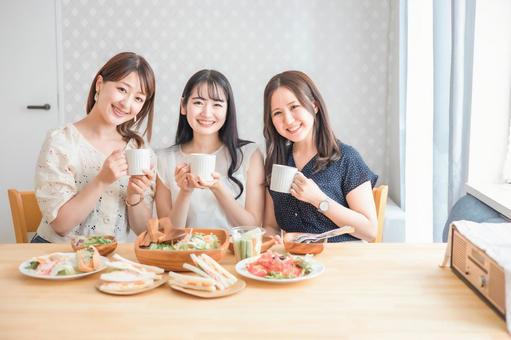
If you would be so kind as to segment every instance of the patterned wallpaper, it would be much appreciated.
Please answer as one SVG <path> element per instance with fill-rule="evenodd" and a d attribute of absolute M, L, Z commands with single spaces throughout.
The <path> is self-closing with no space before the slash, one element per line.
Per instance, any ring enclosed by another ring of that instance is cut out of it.
<path fill-rule="evenodd" d="M 356 147 L 383 182 L 387 182 L 389 163 L 389 153 L 397 152 L 389 142 L 388 132 L 395 116 L 393 102 L 397 102 L 397 92 L 395 84 L 397 59 L 394 48 L 397 38 L 395 21 L 398 17 L 398 0 L 188 0 L 61 0 L 61 19 L 64 103 L 65 121 L 72 122 L 83 116 L 87 92 L 95 72 L 114 54 L 121 51 L 134 51 L 144 56 L 154 68 L 157 78 L 156 119 L 152 146 L 157 148 L 170 145 L 173 141 L 177 122 L 179 97 L 187 79 L 196 71 L 203 68 L 217 69 L 225 74 L 233 86 L 238 112 L 240 137 L 253 140 L 264 146 L 262 134 L 262 95 L 264 87 L 271 76 L 284 70 L 297 69 L 308 73 L 319 87 L 326 101 L 337 136 L 343 141 Z"/>

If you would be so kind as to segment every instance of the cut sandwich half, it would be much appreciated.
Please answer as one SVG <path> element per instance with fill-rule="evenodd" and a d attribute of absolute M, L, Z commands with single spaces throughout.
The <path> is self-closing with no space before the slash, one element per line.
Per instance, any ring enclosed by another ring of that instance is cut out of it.
<path fill-rule="evenodd" d="M 186 288 L 197 290 L 210 291 L 216 291 L 215 283 L 214 279 L 195 276 L 179 274 L 174 272 L 169 272 L 169 281 L 171 285 L 176 285 L 181 287 Z"/>
<path fill-rule="evenodd" d="M 124 292 L 136 290 L 148 287 L 154 284 L 154 280 L 152 276 L 153 275 L 149 275 L 131 272 L 123 271 L 113 271 L 113 272 L 102 274 L 100 277 L 101 283 L 100 287 L 101 289 L 119 292 Z"/>
<path fill-rule="evenodd" d="M 79 271 L 84 272 L 91 272 L 96 270 L 100 268 L 101 264 L 101 260 L 98 250 L 93 246 L 88 246 L 90 247 L 83 248 L 76 251 L 76 260 L 77 266 Z"/>

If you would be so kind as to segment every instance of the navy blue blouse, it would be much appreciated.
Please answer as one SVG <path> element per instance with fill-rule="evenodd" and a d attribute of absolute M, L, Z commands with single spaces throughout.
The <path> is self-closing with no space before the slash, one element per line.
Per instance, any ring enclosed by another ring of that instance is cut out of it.
<path fill-rule="evenodd" d="M 301 170 L 304 176 L 313 180 L 328 197 L 342 205 L 348 207 L 346 196 L 349 192 L 363 183 L 369 180 L 373 188 L 376 183 L 378 176 L 373 173 L 365 163 L 358 152 L 351 146 L 338 142 L 341 150 L 341 158 L 331 163 L 325 168 L 318 172 L 314 173 L 314 168 L 317 156 L 313 157 Z M 338 228 L 335 223 L 322 214 L 315 206 L 295 198 L 290 194 L 277 192 L 270 190 L 270 194 L 273 200 L 274 209 L 276 220 L 280 228 L 288 232 L 321 233 Z M 329 242 L 339 242 L 360 240 L 349 233 L 329 239 Z M 296 167 L 290 146 L 286 165 Z"/>

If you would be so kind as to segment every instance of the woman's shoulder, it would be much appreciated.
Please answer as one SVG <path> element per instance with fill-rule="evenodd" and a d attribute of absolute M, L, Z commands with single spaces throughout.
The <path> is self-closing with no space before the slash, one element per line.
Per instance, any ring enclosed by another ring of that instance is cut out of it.
<path fill-rule="evenodd" d="M 355 187 L 368 180 L 370 180 L 373 187 L 376 183 L 378 176 L 374 174 L 360 154 L 353 146 L 339 142 L 341 151 L 341 158 L 339 162 L 342 172 L 347 172 L 351 174 L 351 177 L 346 177 L 345 181 L 349 187 L 345 188 L 347 193 L 348 192 Z"/>
<path fill-rule="evenodd" d="M 360 153 L 352 146 L 338 141 L 339 148 L 341 155 L 341 156 L 340 160 L 349 161 L 357 158 L 361 158 Z"/>
<path fill-rule="evenodd" d="M 257 143 L 250 141 L 242 141 L 239 146 L 240 150 L 246 153 L 252 154 L 255 151 L 259 149 Z"/>
<path fill-rule="evenodd" d="M 55 128 L 48 131 L 45 140 L 45 144 L 57 145 L 64 146 L 68 146 L 75 143 L 78 137 L 76 127 L 73 126 L 73 124 L 69 124 L 62 127 Z"/>
<path fill-rule="evenodd" d="M 168 167 L 167 166 L 172 168 L 174 165 L 180 162 L 184 159 L 181 149 L 180 145 L 171 145 L 173 146 L 157 149 L 155 150 L 156 156 L 158 160 L 158 166 Z"/>
<path fill-rule="evenodd" d="M 248 163 L 254 154 L 258 152 L 262 155 L 261 151 L 257 143 L 250 141 L 243 141 L 243 143 L 239 148 L 239 149 L 243 154 L 243 159 L 244 163 Z"/>

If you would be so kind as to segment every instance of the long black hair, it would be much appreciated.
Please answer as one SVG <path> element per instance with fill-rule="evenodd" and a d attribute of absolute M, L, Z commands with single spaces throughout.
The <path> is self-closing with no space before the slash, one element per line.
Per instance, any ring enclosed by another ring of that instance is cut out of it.
<path fill-rule="evenodd" d="M 227 149 L 231 159 L 231 163 L 228 169 L 228 178 L 238 186 L 240 190 L 239 194 L 234 199 L 238 199 L 243 192 L 244 188 L 242 183 L 232 175 L 239 169 L 244 157 L 241 147 L 252 141 L 241 140 L 238 135 L 235 103 L 232 89 L 230 84 L 226 77 L 221 73 L 215 70 L 209 70 L 205 69 L 199 71 L 192 76 L 186 84 L 182 94 L 182 105 L 186 106 L 193 89 L 206 83 L 209 97 L 214 100 L 220 100 L 220 90 L 225 95 L 227 106 L 226 118 L 224 124 L 218 132 L 220 139 Z M 180 114 L 178 124 L 175 141 L 175 145 L 185 144 L 193 139 L 193 130 L 189 124 L 186 116 Z"/>

